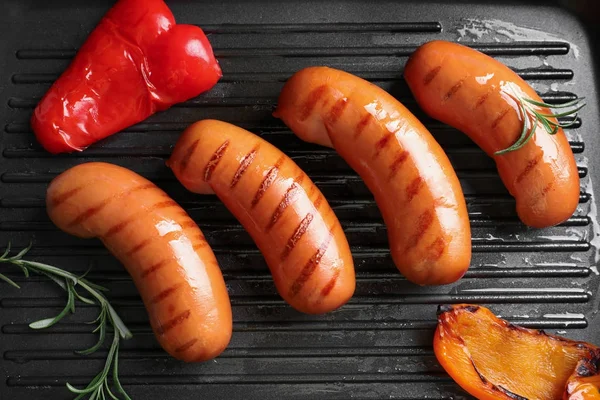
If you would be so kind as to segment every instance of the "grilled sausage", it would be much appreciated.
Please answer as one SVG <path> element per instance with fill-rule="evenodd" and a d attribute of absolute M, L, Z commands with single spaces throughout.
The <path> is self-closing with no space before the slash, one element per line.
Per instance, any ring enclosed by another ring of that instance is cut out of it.
<path fill-rule="evenodd" d="M 517 212 L 521 220 L 529 226 L 540 228 L 556 225 L 571 217 L 578 205 L 580 188 L 578 170 L 573 154 L 563 130 L 559 127 L 555 135 L 549 135 L 539 121 L 532 138 L 520 149 L 502 154 L 494 154 L 515 144 L 522 131 L 525 120 L 518 98 L 527 98 L 537 102 L 542 101 L 536 92 L 520 77 L 506 66 L 486 55 L 462 45 L 441 41 L 433 41 L 422 46 L 412 55 L 407 64 L 404 73 L 407 82 L 419 104 L 428 115 L 452 126 L 465 133 L 495 161 L 501 178 L 510 193 L 515 197 Z M 541 114 L 550 115 L 550 109 L 543 107 L 536 107 Z M 557 119 L 549 117 L 549 121 L 557 124 Z"/>
<path fill-rule="evenodd" d="M 78 165 L 64 172 L 52 181 L 47 192 L 47 207 L 50 218 L 63 231 L 82 238 L 99 238 L 104 244 L 124 265 L 136 284 L 148 312 L 153 330 L 162 347 L 174 357 L 188 362 L 208 360 L 220 354 L 228 344 L 232 333 L 232 314 L 228 295 L 222 275 L 214 255 L 199 228 L 183 209 L 165 193 L 148 180 L 127 169 L 114 165 L 95 162 Z"/>
<path fill-rule="evenodd" d="M 238 219 L 254 240 L 264 256 L 272 274 L 278 292 L 291 306 L 302 312 L 313 314 L 324 313 L 339 307 L 349 300 L 355 289 L 354 267 L 348 243 L 337 218 L 319 190 L 298 166 L 278 149 L 259 137 L 243 129 L 221 121 L 203 120 L 192 125 L 183 133 L 176 145 L 168 164 L 182 184 L 190 191 L 204 194 L 215 193 Z"/>
<path fill-rule="evenodd" d="M 418 284 L 445 284 L 459 280 L 469 267 L 471 254 L 470 228 L 465 202 L 458 179 L 446 155 L 424 126 L 401 104 L 382 89 L 349 73 L 325 67 L 310 67 L 296 73 L 286 83 L 280 95 L 275 116 L 280 118 L 303 140 L 334 148 L 363 179 L 373 194 L 387 226 L 392 257 L 397 267 L 409 280 Z"/>

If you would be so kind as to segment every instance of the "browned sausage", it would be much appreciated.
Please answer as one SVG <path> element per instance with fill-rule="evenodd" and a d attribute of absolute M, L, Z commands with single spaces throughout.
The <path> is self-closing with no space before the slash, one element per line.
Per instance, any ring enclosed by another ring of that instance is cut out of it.
<path fill-rule="evenodd" d="M 419 284 L 444 284 L 456 281 L 466 272 L 470 263 L 471 253 L 470 229 L 466 205 L 458 179 L 446 155 L 424 126 L 399 102 L 383 90 L 364 80 L 345 72 L 325 67 L 310 67 L 296 73 L 286 83 L 280 95 L 275 116 L 279 117 L 303 140 L 334 148 L 363 179 L 373 194 L 387 226 L 392 257 L 399 270 L 410 280 Z"/>
<path fill-rule="evenodd" d="M 577 167 L 572 151 L 562 128 L 558 127 L 554 135 L 548 134 L 539 120 L 532 138 L 522 148 L 501 154 L 497 152 L 508 148 L 516 142 L 526 120 L 519 103 L 525 99 L 541 102 L 540 95 L 513 71 L 493 58 L 463 45 L 442 41 L 434 41 L 421 46 L 411 57 L 404 72 L 406 80 L 419 104 L 427 114 L 464 132 L 482 148 L 496 163 L 500 176 L 510 193 L 515 197 L 517 212 L 521 220 L 529 226 L 540 228 L 556 225 L 571 217 L 579 202 L 580 185 Z M 547 107 L 534 107 L 525 100 L 527 113 L 534 109 L 545 115 L 552 115 Z M 557 118 L 547 117 L 549 123 L 558 123 Z"/>
<path fill-rule="evenodd" d="M 214 255 L 199 228 L 183 209 L 164 192 L 146 179 L 127 169 L 114 165 L 96 162 L 78 165 L 66 171 L 53 180 L 48 189 L 46 202 L 50 218 L 61 229 L 73 235 L 84 238 L 98 237 L 105 245 L 124 265 L 136 284 L 148 312 L 153 330 L 162 347 L 174 357 L 188 362 L 209 360 L 220 354 L 228 345 L 232 332 L 232 314 L 228 295 L 222 275 Z"/>
<path fill-rule="evenodd" d="M 297 165 L 278 149 L 256 135 L 228 123 L 212 120 L 204 120 L 191 125 L 181 136 L 168 163 L 181 183 L 188 189 L 196 193 L 215 193 L 238 219 L 252 237 L 263 254 L 270 269 L 277 289 L 282 297 L 297 310 L 312 314 L 328 312 L 341 306 L 352 296 L 355 288 L 355 278 L 352 258 L 347 241 L 337 218 L 320 191 Z"/>

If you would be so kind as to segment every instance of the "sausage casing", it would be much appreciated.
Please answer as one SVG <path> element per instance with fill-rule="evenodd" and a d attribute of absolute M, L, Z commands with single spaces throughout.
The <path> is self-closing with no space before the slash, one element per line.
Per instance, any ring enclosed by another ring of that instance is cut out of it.
<path fill-rule="evenodd" d="M 213 120 L 203 120 L 190 126 L 179 139 L 168 163 L 181 183 L 189 190 L 196 193 L 215 193 L 248 231 L 263 254 L 272 274 L 278 292 L 290 305 L 302 312 L 314 314 L 327 312 L 342 306 L 352 295 L 355 288 L 354 266 L 348 243 L 338 219 L 319 190 L 302 170 L 286 155 L 266 141 L 248 131 L 224 122 Z"/>
<path fill-rule="evenodd" d="M 392 257 L 399 270 L 411 281 L 420 284 L 444 284 L 456 281 L 466 272 L 470 263 L 471 251 L 470 226 L 465 202 L 459 181 L 445 153 L 427 130 L 410 111 L 385 91 L 362 79 L 345 72 L 325 67 L 310 67 L 296 73 L 286 83 L 280 95 L 275 116 L 280 118 L 303 140 L 334 148 L 363 179 L 373 194 L 386 224 Z"/>
<path fill-rule="evenodd" d="M 197 225 L 177 203 L 150 181 L 125 168 L 110 164 L 94 162 L 78 165 L 62 173 L 51 182 L 47 192 L 47 210 L 52 221 L 65 232 L 84 238 L 99 238 L 113 255 L 121 261 L 133 279 L 147 310 L 154 333 L 163 348 L 174 357 L 186 361 L 204 361 L 218 356 L 228 344 L 232 333 L 232 314 L 227 290 L 215 256 Z"/>

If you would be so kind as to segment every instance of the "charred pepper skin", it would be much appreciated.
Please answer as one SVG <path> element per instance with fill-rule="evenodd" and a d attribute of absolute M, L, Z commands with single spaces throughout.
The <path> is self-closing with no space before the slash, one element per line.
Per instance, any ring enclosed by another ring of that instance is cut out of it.
<path fill-rule="evenodd" d="M 198 26 L 177 24 L 172 13 L 163 0 L 120 0 L 109 10 L 89 36 L 68 68 L 51 87 L 34 110 L 31 120 L 31 126 L 40 144 L 48 151 L 55 154 L 83 150 L 92 144 L 175 104 L 188 100 L 213 87 L 222 75 L 207 37 Z"/>

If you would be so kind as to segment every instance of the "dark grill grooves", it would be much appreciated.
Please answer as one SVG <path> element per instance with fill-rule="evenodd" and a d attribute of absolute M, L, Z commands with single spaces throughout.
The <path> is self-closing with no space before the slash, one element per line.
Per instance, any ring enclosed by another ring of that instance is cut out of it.
<path fill-rule="evenodd" d="M 88 32 L 109 5 L 67 2 L 34 0 L 31 7 L 8 0 L 9 12 L 0 15 L 2 58 L 0 62 L 0 122 L 3 126 L 0 155 L 0 246 L 10 241 L 19 248 L 33 241 L 30 257 L 83 274 L 93 262 L 89 278 L 112 289 L 109 295 L 136 336 L 121 347 L 121 379 L 134 398 L 241 398 L 268 400 L 287 398 L 310 399 L 380 399 L 401 395 L 406 400 L 464 398 L 464 393 L 444 375 L 433 354 L 431 340 L 438 303 L 469 302 L 485 304 L 512 322 L 532 328 L 559 331 L 579 340 L 594 341 L 599 323 L 591 317 L 597 308 L 600 279 L 595 259 L 596 209 L 599 165 L 595 157 L 600 141 L 594 131 L 600 124 L 596 94 L 590 82 L 596 81 L 584 27 L 557 8 L 543 8 L 526 1 L 517 10 L 502 3 L 439 4 L 431 0 L 373 3 L 347 0 L 270 2 L 169 2 L 179 22 L 199 24 L 208 34 L 226 76 L 210 92 L 171 108 L 79 154 L 52 156 L 44 152 L 35 141 L 29 125 L 30 114 L 44 92 L 68 64 Z M 393 266 L 387 245 L 387 232 L 367 187 L 332 150 L 301 142 L 279 121 L 270 117 L 282 84 L 300 67 L 319 64 L 345 69 L 387 90 L 418 115 L 439 141 L 457 170 L 466 196 L 473 236 L 473 266 L 459 283 L 443 287 L 415 288 Z M 222 267 L 233 303 L 234 333 L 230 347 L 216 362 L 185 366 L 169 358 L 154 339 L 141 302 L 128 274 L 97 240 L 79 240 L 57 231 L 46 216 L 44 194 L 48 182 L 65 169 L 80 162 L 96 160 L 112 162 L 134 169 L 155 182 L 185 208 L 203 230 Z M 269 271 L 249 236 L 216 197 L 188 194 L 163 164 L 180 132 L 199 118 L 221 118 L 258 133 L 289 155 L 317 185 L 340 219 L 352 247 L 357 273 L 357 294 L 345 308 L 325 316 L 304 316 L 290 309 L 276 293 Z M 589 103 L 567 133 L 582 179 L 578 212 L 559 226 L 541 231 L 523 228 L 515 214 L 515 201 L 502 186 L 492 161 L 461 133 L 423 115 L 402 77 L 405 61 L 418 45 L 433 39 L 458 40 L 501 60 L 534 86 L 546 103 L 562 104 L 584 95 Z M 80 387 L 99 371 L 105 352 L 84 359 L 72 351 L 94 344 L 90 326 L 83 323 L 94 318 L 94 308 L 80 304 L 76 316 L 45 331 L 32 331 L 26 323 L 55 314 L 64 306 L 63 294 L 43 277 L 29 278 L 0 267 L 25 288 L 19 292 L 0 283 L 0 351 L 6 376 L 0 382 L 0 398 L 48 399 L 66 397 L 65 381 Z M 477 15 L 483 21 L 461 20 L 463 15 Z M 555 26 L 560 26 L 560 33 L 545 34 Z M 523 36 L 512 23 L 526 27 Z M 493 29 L 494 21 L 506 23 Z"/>

